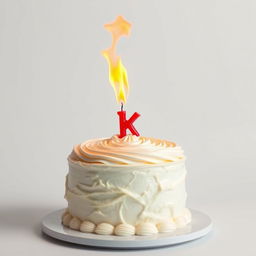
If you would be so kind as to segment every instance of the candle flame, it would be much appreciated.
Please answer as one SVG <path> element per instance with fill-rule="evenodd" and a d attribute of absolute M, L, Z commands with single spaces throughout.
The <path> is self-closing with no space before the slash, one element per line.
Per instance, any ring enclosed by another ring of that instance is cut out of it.
<path fill-rule="evenodd" d="M 116 54 L 116 47 L 117 43 L 121 36 L 128 36 L 131 28 L 131 24 L 125 20 L 122 16 L 118 16 L 114 22 L 110 24 L 104 24 L 105 29 L 109 31 L 112 35 L 112 44 L 110 48 L 103 51 L 102 54 L 106 59 L 108 63 L 109 67 L 109 80 L 114 89 L 116 97 L 117 102 L 122 104 L 127 102 L 126 101 L 129 90 L 129 87 L 127 73 L 126 69 L 121 61 L 121 57 Z"/>

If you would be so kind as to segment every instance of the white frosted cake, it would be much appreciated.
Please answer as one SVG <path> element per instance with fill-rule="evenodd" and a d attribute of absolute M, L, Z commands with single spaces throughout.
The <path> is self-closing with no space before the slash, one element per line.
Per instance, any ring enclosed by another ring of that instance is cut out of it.
<path fill-rule="evenodd" d="M 186 196 L 185 183 L 186 171 L 184 163 L 185 159 L 181 147 L 172 142 L 139 136 L 129 135 L 122 138 L 116 136 L 106 139 L 96 139 L 87 141 L 74 147 L 73 151 L 68 158 L 69 166 L 69 172 L 66 178 L 66 188 L 65 197 L 68 202 L 68 207 L 62 218 L 63 225 L 82 232 L 91 232 L 102 235 L 116 235 L 120 236 L 141 235 L 149 235 L 161 232 L 171 232 L 188 224 L 191 220 L 190 212 L 186 207 Z"/>

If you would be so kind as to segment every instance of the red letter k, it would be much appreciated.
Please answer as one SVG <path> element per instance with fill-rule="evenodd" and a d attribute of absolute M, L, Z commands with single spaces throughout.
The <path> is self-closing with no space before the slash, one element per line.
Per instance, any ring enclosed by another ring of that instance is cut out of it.
<path fill-rule="evenodd" d="M 116 113 L 119 115 L 120 133 L 119 138 L 126 136 L 126 130 L 129 129 L 132 134 L 138 136 L 140 135 L 136 129 L 135 128 L 133 124 L 133 122 L 141 115 L 136 112 L 129 118 L 131 119 L 126 120 L 126 111 L 120 111 Z"/>

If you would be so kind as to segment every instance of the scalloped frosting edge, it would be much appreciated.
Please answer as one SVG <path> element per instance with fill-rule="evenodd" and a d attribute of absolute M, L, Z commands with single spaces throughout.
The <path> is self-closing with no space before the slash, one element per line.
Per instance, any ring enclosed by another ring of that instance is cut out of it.
<path fill-rule="evenodd" d="M 138 235 L 142 236 L 151 235 L 159 233 L 174 232 L 176 229 L 184 227 L 191 222 L 191 212 L 186 207 L 184 210 L 184 214 L 175 218 L 161 222 L 156 224 L 151 222 L 142 222 L 135 226 L 125 223 L 121 223 L 115 226 L 109 223 L 104 222 L 97 224 L 87 220 L 81 220 L 77 217 L 71 215 L 67 208 L 61 217 L 62 223 L 65 227 L 85 233 L 95 233 L 101 235 L 106 235 L 127 236 Z"/>

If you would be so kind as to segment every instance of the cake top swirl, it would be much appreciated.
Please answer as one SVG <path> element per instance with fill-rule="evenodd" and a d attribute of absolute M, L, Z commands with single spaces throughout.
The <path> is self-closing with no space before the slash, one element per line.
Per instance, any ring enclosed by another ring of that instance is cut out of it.
<path fill-rule="evenodd" d="M 69 160 L 87 164 L 120 165 L 148 165 L 161 164 L 180 161 L 184 160 L 183 150 L 173 142 L 164 140 L 140 136 L 130 135 L 120 138 L 116 135 L 110 138 L 96 139 L 89 140 L 75 146 L 69 157 Z"/>

